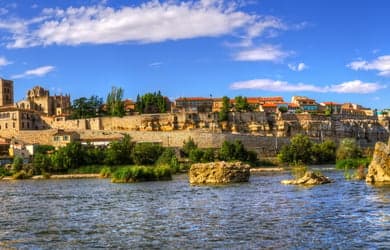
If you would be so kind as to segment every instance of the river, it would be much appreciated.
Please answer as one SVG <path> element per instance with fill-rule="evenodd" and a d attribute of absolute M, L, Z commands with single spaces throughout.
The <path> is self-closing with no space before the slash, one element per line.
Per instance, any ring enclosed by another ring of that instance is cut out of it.
<path fill-rule="evenodd" d="M 104 248 L 127 249 L 255 249 L 390 249 L 390 186 L 374 187 L 358 181 L 345 181 L 342 172 L 333 171 L 322 171 L 336 181 L 335 183 L 307 188 L 303 187 L 281 185 L 280 180 L 291 178 L 287 173 L 260 174 L 252 175 L 249 183 L 220 186 L 190 186 L 186 175 L 176 175 L 173 181 L 129 184 L 113 184 L 106 179 L 17 181 L 0 182 L 0 248 L 35 249 L 89 249 Z"/>

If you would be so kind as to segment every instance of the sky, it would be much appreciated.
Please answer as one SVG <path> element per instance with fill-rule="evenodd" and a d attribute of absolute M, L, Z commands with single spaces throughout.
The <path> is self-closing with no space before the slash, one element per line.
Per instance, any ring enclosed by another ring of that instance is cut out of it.
<path fill-rule="evenodd" d="M 171 99 L 187 96 L 220 97 L 227 95 L 232 98 L 239 95 L 251 97 L 262 96 L 283 96 L 287 102 L 296 94 L 315 98 L 318 102 L 331 101 L 341 103 L 350 102 L 377 109 L 390 108 L 390 30 L 390 0 L 361 0 L 351 1 L 329 0 L 192 0 L 187 1 L 93 0 L 38 0 L 0 0 L 0 77 L 14 80 L 15 102 L 23 99 L 30 88 L 39 85 L 49 90 L 51 94 L 70 94 L 72 99 L 96 95 L 105 99 L 112 86 L 124 88 L 124 98 L 135 99 L 137 95 L 159 90 Z"/>

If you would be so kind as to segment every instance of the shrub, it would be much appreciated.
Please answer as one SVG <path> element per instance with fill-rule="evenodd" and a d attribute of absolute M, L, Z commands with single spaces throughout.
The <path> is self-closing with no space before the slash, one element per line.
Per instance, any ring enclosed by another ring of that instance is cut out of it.
<path fill-rule="evenodd" d="M 15 180 L 29 179 L 32 176 L 30 175 L 26 172 L 27 171 L 21 170 L 17 172 L 12 175 L 12 178 Z"/>
<path fill-rule="evenodd" d="M 196 148 L 196 149 L 191 150 L 189 154 L 189 159 L 194 163 L 196 163 L 201 162 L 204 155 L 204 151 L 200 149 Z"/>
<path fill-rule="evenodd" d="M 257 162 L 257 153 L 246 150 L 244 146 L 241 141 L 237 140 L 232 143 L 228 141 L 225 141 L 222 145 L 221 150 L 220 148 L 218 157 L 220 160 L 229 161 L 234 161 L 236 160 L 246 162 L 253 163 Z"/>
<path fill-rule="evenodd" d="M 302 178 L 306 173 L 308 169 L 307 166 L 302 163 L 295 163 L 293 167 L 292 168 L 292 174 L 296 180 L 297 179 Z"/>
<path fill-rule="evenodd" d="M 112 175 L 112 182 L 117 183 L 137 182 L 142 181 L 149 181 L 168 180 L 172 179 L 171 171 L 169 166 L 148 167 L 142 166 L 132 166 L 130 167 L 123 167 L 116 170 Z"/>
<path fill-rule="evenodd" d="M 308 136 L 299 134 L 292 138 L 290 144 L 288 145 L 284 145 L 281 149 L 280 154 L 279 152 L 278 157 L 282 162 L 286 162 L 291 163 L 296 162 L 309 163 L 311 160 L 312 152 L 311 147 L 312 149 L 312 143 L 309 138 Z"/>
<path fill-rule="evenodd" d="M 135 145 L 135 146 L 132 153 L 132 157 L 135 164 L 140 165 L 151 165 L 155 164 L 163 152 L 163 149 L 161 145 L 153 143 L 139 143 Z"/>
<path fill-rule="evenodd" d="M 49 156 L 41 153 L 36 153 L 38 154 L 34 154 L 33 159 L 33 170 L 34 174 L 38 175 L 43 173 L 46 172 L 50 171 L 51 165 L 51 161 Z"/>
<path fill-rule="evenodd" d="M 347 158 L 349 159 L 338 160 L 336 163 L 336 169 L 342 170 L 351 169 L 355 169 L 359 167 L 360 166 L 367 168 L 371 161 L 371 159 L 367 158 L 361 158 L 355 159 Z"/>
<path fill-rule="evenodd" d="M 111 174 L 111 169 L 108 167 L 103 167 L 100 171 L 99 176 L 102 178 L 110 178 L 112 173 Z"/>
<path fill-rule="evenodd" d="M 191 151 L 198 148 L 197 144 L 194 141 L 190 136 L 188 139 L 188 140 L 183 142 L 182 153 L 183 151 L 184 155 L 188 157 Z"/>
<path fill-rule="evenodd" d="M 23 159 L 19 156 L 15 156 L 13 160 L 12 166 L 11 168 L 11 172 L 15 173 L 21 171 L 23 167 Z"/>
<path fill-rule="evenodd" d="M 119 165 L 128 164 L 132 163 L 131 155 L 134 147 L 134 143 L 131 141 L 131 137 L 129 135 L 125 135 L 123 139 L 119 141 L 115 141 L 110 143 L 104 154 L 105 155 L 104 162 L 109 165 Z"/>
<path fill-rule="evenodd" d="M 323 142 L 318 144 L 318 143 L 313 144 L 311 149 L 312 155 L 311 159 L 311 163 L 319 164 L 330 163 L 334 163 L 336 159 L 336 143 L 330 140 L 326 140 Z"/>
<path fill-rule="evenodd" d="M 346 138 L 342 140 L 341 141 L 338 148 L 337 147 L 336 158 L 337 160 L 350 159 L 354 158 L 358 158 L 362 157 L 362 151 L 355 139 L 347 138 Z"/>

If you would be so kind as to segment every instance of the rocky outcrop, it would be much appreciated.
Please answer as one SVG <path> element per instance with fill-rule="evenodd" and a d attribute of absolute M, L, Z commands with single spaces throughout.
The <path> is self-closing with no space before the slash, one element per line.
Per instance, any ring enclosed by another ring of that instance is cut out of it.
<path fill-rule="evenodd" d="M 250 175 L 250 166 L 241 162 L 214 162 L 212 163 L 205 163 L 193 164 L 190 169 L 189 174 L 189 182 L 192 184 L 224 184 L 240 182 L 248 182 Z"/>
<path fill-rule="evenodd" d="M 285 180 L 281 181 L 282 184 L 295 185 L 315 185 L 331 183 L 332 181 L 327 177 L 321 174 L 317 174 L 311 171 L 307 171 L 304 176 L 298 179 L 294 180 Z"/>
<path fill-rule="evenodd" d="M 386 144 L 382 142 L 378 142 L 376 143 L 373 157 L 372 161 L 369 166 L 368 172 L 366 178 L 366 182 L 369 183 L 390 183 L 390 142 L 389 140 L 389 145 L 386 145 Z"/>

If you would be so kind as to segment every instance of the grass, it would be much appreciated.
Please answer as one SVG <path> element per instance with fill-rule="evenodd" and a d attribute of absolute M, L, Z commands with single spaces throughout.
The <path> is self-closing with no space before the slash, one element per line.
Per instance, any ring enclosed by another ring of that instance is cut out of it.
<path fill-rule="evenodd" d="M 361 166 L 364 166 L 366 169 L 372 160 L 368 158 L 361 158 L 353 159 L 349 158 L 349 159 L 338 160 L 336 163 L 336 169 L 343 170 L 356 169 Z"/>
<path fill-rule="evenodd" d="M 171 169 L 167 166 L 159 166 L 155 167 L 151 166 L 129 166 L 125 167 L 118 168 L 118 169 L 112 173 L 112 182 L 117 183 L 142 182 L 140 181 L 152 181 L 171 180 L 172 176 Z"/>

